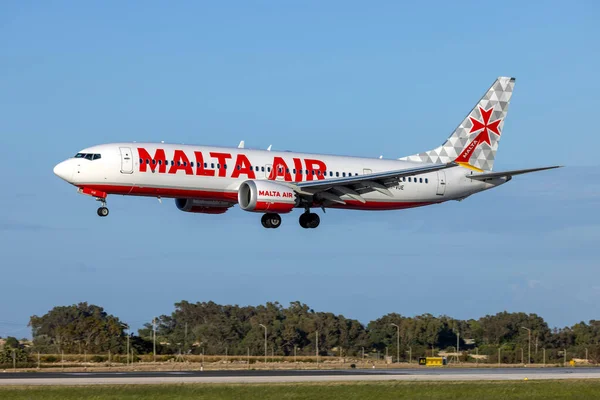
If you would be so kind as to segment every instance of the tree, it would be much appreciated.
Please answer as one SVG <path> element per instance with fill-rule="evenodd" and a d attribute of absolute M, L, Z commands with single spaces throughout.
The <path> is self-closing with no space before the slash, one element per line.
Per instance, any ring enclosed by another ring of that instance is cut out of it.
<path fill-rule="evenodd" d="M 31 326 L 34 346 L 40 351 L 51 352 L 83 353 L 84 350 L 90 353 L 100 353 L 110 350 L 114 352 L 124 351 L 125 345 L 125 333 L 126 325 L 115 316 L 107 314 L 102 307 L 84 303 L 69 306 L 55 307 L 43 316 L 39 317 L 34 315 L 30 319 L 29 326 Z"/>
<path fill-rule="evenodd" d="M 4 347 L 6 348 L 7 347 L 13 349 L 21 348 L 22 347 L 17 339 L 14 337 L 13 337 L 10 336 L 5 339 Z"/>

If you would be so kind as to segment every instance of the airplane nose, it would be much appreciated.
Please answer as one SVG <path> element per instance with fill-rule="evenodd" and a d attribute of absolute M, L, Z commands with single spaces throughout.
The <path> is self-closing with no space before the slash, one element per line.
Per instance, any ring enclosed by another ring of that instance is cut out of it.
<path fill-rule="evenodd" d="M 71 180 L 72 176 L 72 165 L 67 160 L 60 163 L 55 166 L 53 170 L 54 174 L 56 175 L 62 179 L 68 182 Z"/>

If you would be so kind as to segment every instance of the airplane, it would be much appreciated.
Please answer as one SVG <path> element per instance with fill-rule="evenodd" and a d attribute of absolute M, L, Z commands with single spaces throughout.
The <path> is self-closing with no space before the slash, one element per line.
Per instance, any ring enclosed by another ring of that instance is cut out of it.
<path fill-rule="evenodd" d="M 396 210 L 438 204 L 451 200 L 462 200 L 476 193 L 497 187 L 510 181 L 513 176 L 561 167 L 554 166 L 498 172 L 492 170 L 515 82 L 512 77 L 499 77 L 442 145 L 432 150 L 398 159 L 370 158 L 274 151 L 245 148 L 243 140 L 237 148 L 157 143 L 115 143 L 99 145 L 84 149 L 54 167 L 54 174 L 78 188 L 78 192 L 96 198 L 101 204 L 97 211 L 98 216 L 105 217 L 110 213 L 106 205 L 108 195 L 141 196 L 175 199 L 175 206 L 183 212 L 206 214 L 221 214 L 237 204 L 245 211 L 262 214 L 261 223 L 266 228 L 278 228 L 282 222 L 280 214 L 287 214 L 296 209 L 304 209 L 298 220 L 302 228 L 311 229 L 320 226 L 320 216 L 311 210 L 332 208 L 362 210 Z"/>

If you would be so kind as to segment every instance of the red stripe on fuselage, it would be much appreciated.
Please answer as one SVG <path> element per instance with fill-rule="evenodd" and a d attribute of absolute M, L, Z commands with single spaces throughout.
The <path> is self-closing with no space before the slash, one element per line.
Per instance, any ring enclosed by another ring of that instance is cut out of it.
<path fill-rule="evenodd" d="M 184 189 L 169 188 L 147 187 L 112 185 L 100 185 L 92 184 L 90 185 L 81 185 L 82 188 L 87 188 L 101 190 L 110 194 L 137 196 L 177 198 L 189 198 L 211 200 L 223 200 L 237 202 L 237 192 L 226 192 Z"/>
<path fill-rule="evenodd" d="M 237 203 L 238 195 L 236 191 L 214 191 L 183 189 L 168 188 L 146 187 L 111 185 L 91 184 L 79 186 L 91 190 L 99 190 L 110 194 L 151 197 L 180 198 L 190 198 L 208 200 L 222 200 Z M 355 200 L 345 200 L 346 204 L 333 204 L 326 207 L 333 208 L 363 210 L 396 210 L 430 205 L 439 203 L 441 202 L 406 202 L 368 201 L 365 203 Z M 317 204 L 313 207 L 320 207 Z"/>

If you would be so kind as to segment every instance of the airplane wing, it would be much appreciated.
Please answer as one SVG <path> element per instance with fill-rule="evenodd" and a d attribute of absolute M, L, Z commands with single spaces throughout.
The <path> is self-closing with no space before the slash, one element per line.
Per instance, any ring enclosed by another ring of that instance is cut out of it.
<path fill-rule="evenodd" d="M 346 204 L 340 197 L 344 195 L 361 202 L 366 203 L 361 195 L 369 192 L 376 191 L 388 196 L 393 197 L 392 193 L 387 188 L 397 185 L 403 177 L 413 176 L 445 169 L 456 166 L 455 162 L 444 164 L 431 164 L 420 167 L 407 169 L 397 170 L 340 178 L 301 182 L 288 185 L 300 195 L 312 196 L 317 195 L 319 198 L 341 204 Z"/>
<path fill-rule="evenodd" d="M 509 178 L 515 175 L 519 175 L 534 172 L 553 169 L 560 168 L 563 166 L 548 166 L 550 167 L 545 167 L 529 169 L 516 170 L 500 172 L 493 172 L 474 175 L 467 175 L 468 178 L 478 180 L 483 180 L 496 178 L 507 177 Z"/>

